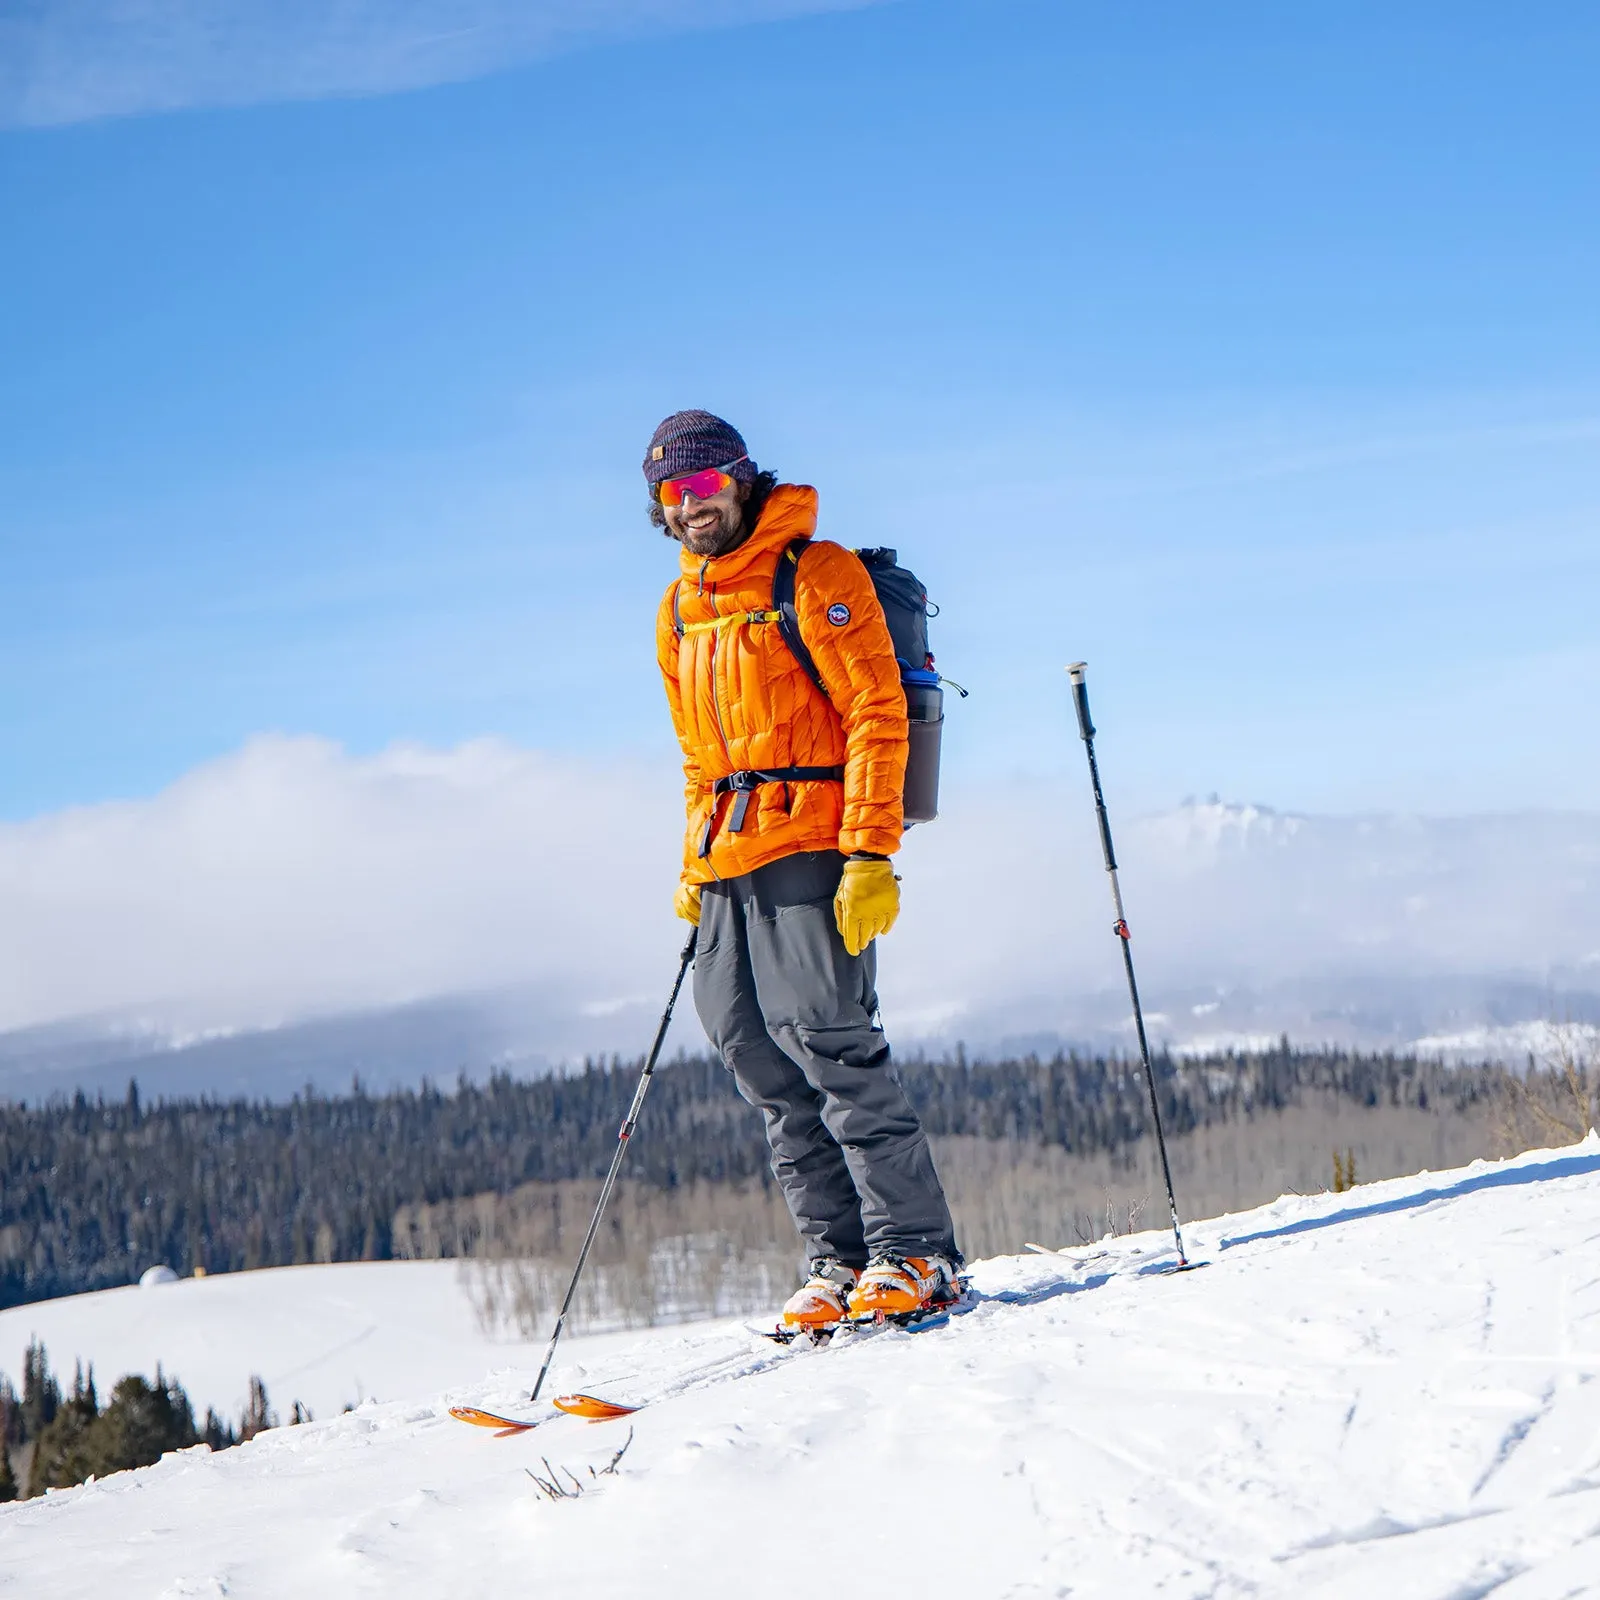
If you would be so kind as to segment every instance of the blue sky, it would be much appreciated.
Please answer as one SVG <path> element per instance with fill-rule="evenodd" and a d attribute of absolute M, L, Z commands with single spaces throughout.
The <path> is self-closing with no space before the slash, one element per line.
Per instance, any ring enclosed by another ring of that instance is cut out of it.
<path fill-rule="evenodd" d="M 197 5 L 121 7 L 167 27 L 120 37 L 116 76 L 95 55 L 94 0 L 46 1 L 5 23 L 14 61 L 0 73 L 0 810 L 7 820 L 158 790 L 265 731 L 321 735 L 360 755 L 405 740 L 448 746 L 483 734 L 586 761 L 672 762 L 650 625 L 673 555 L 644 521 L 637 459 L 662 413 L 706 404 L 739 423 L 759 460 L 822 489 L 824 531 L 849 543 L 896 543 L 942 602 L 940 664 L 975 691 L 950 722 L 951 779 L 959 788 L 1077 769 L 1061 663 L 1086 656 L 1116 799 L 1143 808 L 1210 791 L 1297 809 L 1595 807 L 1600 560 L 1600 16 L 1584 5 L 1140 4 L 607 5 L 603 30 L 567 39 L 558 6 L 524 7 L 547 31 L 494 31 L 497 0 L 432 8 L 474 18 L 475 53 L 373 76 L 383 8 L 349 8 L 375 39 L 317 40 L 310 7 L 289 6 L 272 54 L 242 33 L 235 59 L 206 64 Z"/>

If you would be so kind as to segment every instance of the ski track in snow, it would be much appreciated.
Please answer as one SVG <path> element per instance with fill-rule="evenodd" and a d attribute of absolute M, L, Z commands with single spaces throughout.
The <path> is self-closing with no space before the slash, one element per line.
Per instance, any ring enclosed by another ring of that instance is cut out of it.
<path fill-rule="evenodd" d="M 979 1303 L 944 1327 L 913 1334 L 891 1329 L 821 1350 L 778 1348 L 730 1322 L 574 1344 L 553 1383 L 649 1406 L 633 1418 L 595 1425 L 564 1417 L 503 1441 L 448 1418 L 450 1402 L 516 1413 L 533 1368 L 510 1370 L 413 1402 L 370 1404 L 212 1457 L 200 1447 L 145 1469 L 0 1510 L 0 1598 L 341 1597 L 731 1597 L 836 1587 L 1025 1600 L 1291 1596 L 1298 1600 L 1563 1600 L 1600 1594 L 1600 1138 L 1577 1147 L 1274 1204 L 1185 1230 L 1202 1271 L 1169 1275 L 1170 1241 L 1151 1233 L 1067 1253 L 995 1259 L 973 1269 Z M 577 1500 L 546 1502 L 523 1469 L 602 1467 L 634 1430 L 620 1469 Z"/>

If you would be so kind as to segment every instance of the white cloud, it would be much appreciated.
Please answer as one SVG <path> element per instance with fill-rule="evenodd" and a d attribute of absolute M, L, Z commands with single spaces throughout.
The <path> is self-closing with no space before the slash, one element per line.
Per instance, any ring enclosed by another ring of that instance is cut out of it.
<path fill-rule="evenodd" d="M 0 1029 L 92 1013 L 141 1018 L 196 1033 L 529 981 L 584 1024 L 585 1041 L 631 1052 L 667 985 L 683 929 L 669 911 L 680 841 L 681 793 L 670 763 L 588 765 L 486 740 L 443 751 L 407 746 L 358 757 L 318 739 L 264 737 L 147 800 L 96 805 L 0 828 Z M 1117 838 L 1142 985 L 1161 1038 L 1350 1031 L 1365 1013 L 1415 1016 L 1413 1037 L 1499 1020 L 1483 1011 L 1482 978 L 1518 978 L 1535 987 L 1566 968 L 1581 989 L 1584 959 L 1600 942 L 1600 816 L 1547 814 L 1458 818 L 1284 816 L 1252 807 L 1197 805 L 1118 823 Z M 892 1037 L 1123 1036 L 1127 1005 L 1086 783 L 1071 779 L 950 791 L 942 820 L 912 833 L 899 860 L 906 899 L 900 925 L 882 948 L 881 992 Z M 1277 1014 L 1238 997 L 1276 993 Z M 1304 1027 L 1281 1015 L 1298 1005 Z"/>
<path fill-rule="evenodd" d="M 78 1014 L 149 1010 L 189 1028 L 265 1022 L 318 1010 L 373 1005 L 530 978 L 569 990 L 575 1005 L 633 993 L 674 946 L 670 899 L 675 876 L 681 789 L 670 770 L 594 769 L 485 740 L 442 752 L 404 746 L 356 758 L 321 740 L 271 737 L 197 770 L 155 798 L 75 809 L 0 831 L 0 1027 Z"/>
<path fill-rule="evenodd" d="M 476 77 L 608 38 L 736 25 L 810 13 L 856 9 L 882 0 L 477 0 L 23 0 L 0 11 L 0 125 L 52 125 L 120 115 L 324 97 L 374 95 Z"/>

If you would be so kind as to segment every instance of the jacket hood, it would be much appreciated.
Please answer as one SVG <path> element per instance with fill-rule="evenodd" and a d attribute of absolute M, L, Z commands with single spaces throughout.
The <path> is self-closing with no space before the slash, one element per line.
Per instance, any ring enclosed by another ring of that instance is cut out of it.
<path fill-rule="evenodd" d="M 813 537 L 817 523 L 818 492 L 810 486 L 779 483 L 772 489 L 753 532 L 743 543 L 723 555 L 707 558 L 680 546 L 680 567 L 685 578 L 710 583 L 720 585 L 732 582 L 795 539 Z"/>

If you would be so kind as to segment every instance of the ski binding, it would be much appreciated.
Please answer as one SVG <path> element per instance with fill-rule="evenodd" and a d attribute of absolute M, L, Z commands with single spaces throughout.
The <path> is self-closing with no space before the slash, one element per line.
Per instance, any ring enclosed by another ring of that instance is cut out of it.
<path fill-rule="evenodd" d="M 860 1317 L 848 1317 L 830 1325 L 807 1327 L 780 1325 L 772 1329 L 753 1329 L 761 1336 L 784 1346 L 803 1340 L 817 1347 L 829 1344 L 835 1336 L 875 1331 L 885 1327 L 896 1327 L 909 1332 L 919 1332 L 944 1325 L 954 1313 L 970 1309 L 976 1301 L 969 1288 L 967 1279 L 957 1279 L 956 1293 L 911 1311 L 898 1313 L 879 1311 Z"/>

